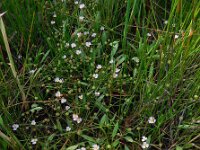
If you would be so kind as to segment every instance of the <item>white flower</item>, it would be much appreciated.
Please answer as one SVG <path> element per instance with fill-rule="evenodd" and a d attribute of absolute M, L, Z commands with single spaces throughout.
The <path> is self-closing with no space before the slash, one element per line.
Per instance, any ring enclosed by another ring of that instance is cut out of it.
<path fill-rule="evenodd" d="M 61 97 L 61 95 L 60 91 L 57 91 L 55 94 L 56 97 Z"/>
<path fill-rule="evenodd" d="M 70 106 L 65 106 L 66 111 L 68 111 L 70 108 Z"/>
<path fill-rule="evenodd" d="M 75 122 L 80 123 L 82 122 L 82 118 L 78 118 L 80 117 L 76 114 L 74 114 L 72 115 L 73 121 L 77 121 Z"/>
<path fill-rule="evenodd" d="M 52 25 L 56 23 L 55 22 L 53 19 L 51 22 Z"/>
<path fill-rule="evenodd" d="M 34 120 L 32 120 L 31 123 L 31 125 L 36 125 L 36 121 Z"/>
<path fill-rule="evenodd" d="M 77 33 L 78 38 L 81 37 L 82 33 L 80 32 Z"/>
<path fill-rule="evenodd" d="M 92 37 L 96 37 L 97 34 L 96 33 L 92 33 L 91 37 L 92 35 Z"/>
<path fill-rule="evenodd" d="M 57 16 L 55 12 L 53 16 L 55 19 Z"/>
<path fill-rule="evenodd" d="M 36 70 L 31 70 L 30 69 L 29 74 L 34 74 Z"/>
<path fill-rule="evenodd" d="M 114 60 L 112 59 L 108 62 L 111 64 L 113 64 Z"/>
<path fill-rule="evenodd" d="M 103 66 L 99 64 L 95 67 L 98 69 L 101 69 L 102 67 Z"/>
<path fill-rule="evenodd" d="M 100 28 L 101 32 L 102 31 L 105 29 L 102 25 Z"/>
<path fill-rule="evenodd" d="M 15 132 L 19 127 L 19 124 L 13 124 L 12 127 Z"/>
<path fill-rule="evenodd" d="M 72 115 L 73 121 L 77 121 L 78 119 L 79 118 L 77 114 L 74 114 Z"/>
<path fill-rule="evenodd" d="M 172 25 L 172 27 L 175 27 L 176 26 L 174 22 Z"/>
<path fill-rule="evenodd" d="M 115 73 L 117 73 L 121 70 L 117 68 L 116 68 L 115 71 Z"/>
<path fill-rule="evenodd" d="M 83 99 L 83 95 L 79 95 L 78 98 L 82 100 Z"/>
<path fill-rule="evenodd" d="M 95 96 L 99 96 L 100 94 L 100 92 L 96 92 L 95 90 Z"/>
<path fill-rule="evenodd" d="M 77 121 L 78 124 L 82 122 L 82 118 L 78 118 Z"/>
<path fill-rule="evenodd" d="M 22 57 L 23 56 L 19 54 L 18 57 L 18 59 L 21 59 Z"/>
<path fill-rule="evenodd" d="M 54 82 L 59 82 L 60 80 L 59 76 L 58 78 L 57 76 L 54 80 Z"/>
<path fill-rule="evenodd" d="M 89 31 L 85 31 L 84 34 L 84 35 L 88 35 L 89 33 Z"/>
<path fill-rule="evenodd" d="M 117 78 L 118 76 L 118 74 L 116 72 L 114 75 L 113 73 L 113 78 Z"/>
<path fill-rule="evenodd" d="M 77 149 L 75 150 L 86 150 L 86 148 L 84 147 L 82 147 Z"/>
<path fill-rule="evenodd" d="M 81 9 L 85 8 L 85 4 L 80 4 L 79 7 Z"/>
<path fill-rule="evenodd" d="M 147 138 L 146 136 L 142 136 L 142 142 L 144 142 L 148 139 Z"/>
<path fill-rule="evenodd" d="M 79 16 L 79 20 L 82 21 L 84 20 L 84 17 L 83 16 Z"/>
<path fill-rule="evenodd" d="M 91 149 L 95 150 L 99 150 L 101 148 L 96 144 L 95 143 L 92 147 L 94 147 Z"/>
<path fill-rule="evenodd" d="M 62 98 L 61 101 L 62 104 L 67 102 L 68 101 L 64 98 Z"/>
<path fill-rule="evenodd" d="M 76 54 L 79 55 L 81 54 L 81 50 L 76 50 Z"/>
<path fill-rule="evenodd" d="M 179 38 L 179 35 L 175 35 L 175 39 Z"/>
<path fill-rule="evenodd" d="M 152 36 L 151 33 L 147 33 L 147 36 L 150 37 Z"/>
<path fill-rule="evenodd" d="M 96 79 L 98 78 L 98 74 L 93 74 L 93 78 L 97 78 Z"/>
<path fill-rule="evenodd" d="M 157 121 L 156 120 L 155 118 L 151 116 L 151 118 L 150 116 L 148 120 L 149 124 L 153 124 Z"/>
<path fill-rule="evenodd" d="M 75 42 L 74 44 L 73 42 L 71 45 L 71 48 L 75 48 L 76 46 Z"/>
<path fill-rule="evenodd" d="M 150 145 L 146 142 L 143 142 L 142 146 L 140 146 L 144 149 L 148 148 L 149 146 Z"/>
<path fill-rule="evenodd" d="M 71 131 L 71 129 L 68 125 L 66 128 L 66 131 Z"/>
<path fill-rule="evenodd" d="M 166 20 L 165 19 L 164 24 L 168 24 L 168 20 Z"/>
<path fill-rule="evenodd" d="M 31 143 L 34 145 L 37 143 L 38 139 L 35 138 L 31 140 Z"/>
<path fill-rule="evenodd" d="M 63 55 L 62 58 L 65 59 L 66 59 L 66 55 Z"/>
<path fill-rule="evenodd" d="M 63 81 L 65 80 L 58 78 L 60 77 L 56 77 L 54 80 L 54 82 L 61 83 L 65 82 Z"/>
<path fill-rule="evenodd" d="M 79 2 L 77 1 L 73 2 L 77 5 Z"/>
<path fill-rule="evenodd" d="M 88 47 L 90 47 L 92 45 L 91 42 L 87 42 L 84 44 Z"/>
<path fill-rule="evenodd" d="M 59 82 L 59 83 L 63 83 L 64 81 L 64 79 L 60 79 Z"/>

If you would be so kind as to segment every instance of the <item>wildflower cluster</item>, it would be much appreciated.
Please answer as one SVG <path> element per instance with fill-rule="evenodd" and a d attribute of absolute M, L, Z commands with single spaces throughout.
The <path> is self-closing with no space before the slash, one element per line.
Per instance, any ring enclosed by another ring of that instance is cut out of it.
<path fill-rule="evenodd" d="M 162 51 L 162 46 L 156 43 L 153 48 L 141 44 L 136 47 L 127 39 L 127 43 L 123 44 L 120 38 L 111 38 L 114 31 L 102 23 L 94 24 L 90 16 L 90 3 L 86 4 L 79 0 L 73 1 L 62 0 L 57 2 L 46 2 L 50 5 L 45 6 L 47 12 L 48 26 L 52 32 L 48 33 L 47 46 L 52 51 L 51 55 L 55 58 L 40 68 L 35 67 L 27 73 L 31 79 L 31 92 L 27 88 L 27 96 L 30 101 L 29 108 L 22 116 L 11 125 L 13 132 L 20 137 L 20 133 L 29 130 L 31 134 L 28 138 L 29 147 L 35 147 L 39 143 L 43 143 L 47 141 L 58 144 L 58 147 L 66 147 L 69 141 L 69 148 L 72 144 L 73 149 L 80 150 L 93 149 L 91 150 L 110 149 L 120 149 L 128 147 L 131 142 L 145 149 L 151 148 L 153 144 L 149 134 L 157 134 L 151 131 L 155 129 L 159 115 L 154 116 L 151 106 L 155 104 L 160 104 L 159 97 L 153 102 L 154 97 L 161 94 L 154 91 L 155 88 L 159 88 L 168 93 L 168 91 L 158 85 L 156 80 L 161 77 L 155 72 L 155 68 L 165 63 L 159 63 L 158 58 L 165 62 L 165 57 Z M 157 35 L 150 30 L 144 34 L 144 40 L 154 39 Z M 180 41 L 180 35 L 178 32 L 171 37 L 175 41 Z M 170 67 L 164 64 L 166 70 L 162 72 L 164 74 Z M 148 133 L 148 138 L 143 135 L 141 140 L 139 135 L 144 134 Z M 168 26 L 169 22 L 165 20 L 162 25 Z M 128 53 L 123 45 L 128 45 Z M 145 121 L 141 121 L 140 118 L 145 118 Z M 32 82 L 36 77 L 38 81 Z M 67 9 L 66 6 L 72 6 Z M 154 47 L 157 47 L 154 53 Z M 148 79 L 142 79 L 147 76 Z M 175 28 L 175 24 L 171 26 Z M 111 139 L 107 139 L 110 135 Z M 138 132 L 139 134 L 132 134 Z"/>

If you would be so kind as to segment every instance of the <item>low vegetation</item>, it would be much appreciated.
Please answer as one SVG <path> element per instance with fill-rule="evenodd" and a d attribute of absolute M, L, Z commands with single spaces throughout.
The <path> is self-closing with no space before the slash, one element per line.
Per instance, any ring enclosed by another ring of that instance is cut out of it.
<path fill-rule="evenodd" d="M 200 20 L 199 15 L 200 1 L 176 0 L 167 1 L 159 0 L 56 0 L 49 1 L 43 0 L 34 1 L 20 0 L 1 0 L 0 5 L 0 124 L 0 149 L 40 149 L 49 150 L 53 149 L 70 150 L 119 150 L 123 149 L 128 150 L 152 149 L 166 150 L 200 149 L 200 35 Z"/>

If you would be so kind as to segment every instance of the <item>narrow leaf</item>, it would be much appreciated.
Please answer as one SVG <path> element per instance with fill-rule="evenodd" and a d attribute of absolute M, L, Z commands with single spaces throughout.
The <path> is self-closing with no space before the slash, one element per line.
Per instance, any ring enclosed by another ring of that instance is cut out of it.
<path fill-rule="evenodd" d="M 81 137 L 82 137 L 88 141 L 95 143 L 96 143 L 96 140 L 89 136 L 85 135 L 81 135 Z"/>
<path fill-rule="evenodd" d="M 112 133 L 112 140 L 113 140 L 117 133 L 119 128 L 119 124 L 118 121 L 115 125 L 115 126 Z"/>
<path fill-rule="evenodd" d="M 65 150 L 73 150 L 77 149 L 78 145 L 74 145 L 69 147 Z"/>
<path fill-rule="evenodd" d="M 135 141 L 131 138 L 133 137 L 127 136 L 124 137 L 124 138 L 127 142 L 131 142 L 131 143 Z"/>

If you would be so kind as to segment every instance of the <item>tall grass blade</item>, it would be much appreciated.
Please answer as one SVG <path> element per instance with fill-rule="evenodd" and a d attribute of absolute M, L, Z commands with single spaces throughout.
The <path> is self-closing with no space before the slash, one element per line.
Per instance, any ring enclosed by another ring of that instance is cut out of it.
<path fill-rule="evenodd" d="M 123 33 L 122 49 L 123 47 L 123 50 L 126 46 L 127 35 L 128 31 L 129 19 L 130 12 L 131 6 L 130 8 L 131 2 L 131 0 L 128 0 L 127 5 L 125 16 L 125 25 Z"/>
<path fill-rule="evenodd" d="M 23 103 L 22 107 L 25 108 L 27 107 L 27 105 L 25 93 L 23 87 L 20 82 L 19 78 L 18 78 L 14 63 L 11 52 L 9 45 L 7 36 L 5 27 L 2 17 L 5 13 L 1 13 L 3 14 L 0 14 L 0 27 L 2 34 L 3 39 L 5 46 L 7 54 L 9 59 L 9 63 L 11 68 L 12 73 L 16 81 L 20 91 L 22 98 Z"/>

